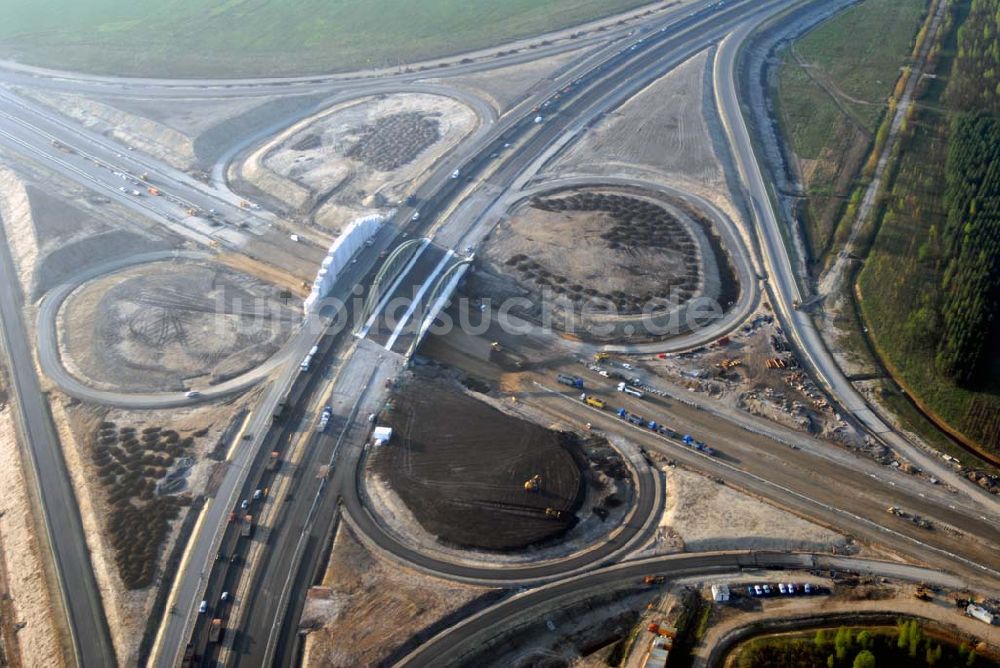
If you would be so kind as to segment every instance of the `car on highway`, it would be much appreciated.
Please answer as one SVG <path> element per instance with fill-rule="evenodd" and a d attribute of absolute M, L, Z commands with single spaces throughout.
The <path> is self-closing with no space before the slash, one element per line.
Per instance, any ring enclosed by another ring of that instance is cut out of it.
<path fill-rule="evenodd" d="M 460 171 L 459 169 L 455 169 L 452 173 L 451 175 L 451 179 L 458 179 L 460 175 Z"/>
<path fill-rule="evenodd" d="M 419 220 L 420 216 L 420 212 L 416 210 L 411 217 L 411 221 L 415 221 Z"/>
<path fill-rule="evenodd" d="M 192 390 L 185 392 L 185 397 L 190 398 L 196 398 L 201 396 L 200 392 L 195 390 Z"/>
<path fill-rule="evenodd" d="M 229 592 L 224 590 L 221 594 L 220 599 L 221 602 L 225 602 L 228 601 L 229 597 Z"/>
<path fill-rule="evenodd" d="M 206 613 L 207 609 L 207 602 L 206 600 L 202 600 L 199 606 L 199 614 L 203 614 Z"/>
<path fill-rule="evenodd" d="M 241 505 L 240 506 L 242 510 L 246 510 L 247 509 L 249 505 L 249 500 L 245 499 L 241 501 Z"/>

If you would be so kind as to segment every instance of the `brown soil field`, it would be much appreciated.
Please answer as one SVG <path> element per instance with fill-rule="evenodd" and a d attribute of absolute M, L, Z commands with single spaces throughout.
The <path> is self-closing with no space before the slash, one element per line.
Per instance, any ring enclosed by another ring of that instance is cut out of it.
<path fill-rule="evenodd" d="M 568 296 L 579 307 L 592 298 L 613 303 L 622 315 L 639 314 L 644 303 L 656 298 L 671 299 L 671 288 L 677 288 L 676 302 L 683 303 L 691 298 L 700 285 L 699 250 L 693 238 L 679 221 L 667 211 L 648 201 L 623 195 L 583 192 L 560 198 L 539 198 L 532 201 L 529 209 L 510 223 L 510 235 L 520 235 L 530 247 L 559 246 L 561 252 L 557 266 L 548 267 L 524 254 L 514 254 L 503 262 L 517 272 L 521 281 Z M 601 266 L 591 268 L 585 285 L 571 282 L 566 275 L 592 264 L 595 254 L 602 258 Z M 575 239 L 572 245 L 564 244 L 567 238 Z M 566 234 L 569 226 L 574 228 L 571 237 Z"/>
<path fill-rule="evenodd" d="M 415 377 L 403 384 L 388 406 L 386 423 L 394 429 L 393 441 L 375 451 L 371 462 L 374 472 L 389 483 L 426 531 L 438 537 L 443 543 L 463 547 L 502 551 L 519 549 L 563 534 L 575 521 L 574 515 L 584 496 L 582 464 L 573 435 L 551 431 L 503 413 L 441 381 Z M 537 475 L 541 481 L 538 491 L 525 490 L 525 482 Z"/>
<path fill-rule="evenodd" d="M 448 620 L 464 612 L 468 614 L 486 604 L 491 590 L 435 578 L 407 568 L 365 548 L 348 524 L 342 523 L 336 534 L 321 585 L 310 589 L 298 628 L 309 631 L 302 659 L 302 666 L 345 667 L 391 665 L 393 656 L 397 658 Z"/>
<path fill-rule="evenodd" d="M 671 318 L 683 325 L 686 306 L 701 298 L 718 300 L 725 305 L 732 297 L 734 280 L 723 252 L 711 241 L 701 221 L 684 207 L 634 192 L 620 192 L 609 189 L 566 190 L 555 195 L 537 197 L 521 204 L 495 229 L 479 260 L 468 291 L 491 299 L 496 307 L 513 297 L 528 297 L 532 305 L 515 305 L 511 313 L 591 339 L 644 338 L 681 333 L 681 327 L 668 327 Z"/>

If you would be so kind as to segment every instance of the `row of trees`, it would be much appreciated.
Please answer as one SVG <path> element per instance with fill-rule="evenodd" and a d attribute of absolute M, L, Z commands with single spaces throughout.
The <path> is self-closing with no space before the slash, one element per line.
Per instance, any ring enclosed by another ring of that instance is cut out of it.
<path fill-rule="evenodd" d="M 989 371 L 988 359 L 1000 321 L 1000 187 L 1000 121 L 987 111 L 958 115 L 952 123 L 946 172 L 948 216 L 941 241 L 943 274 L 942 333 L 936 359 L 939 370 L 961 385 L 975 385 L 984 379 L 984 370 Z"/>
<path fill-rule="evenodd" d="M 826 666 L 830 668 L 940 668 L 944 666 L 975 666 L 980 664 L 976 653 L 965 645 L 955 646 L 943 644 L 927 638 L 918 621 L 900 619 L 895 628 L 856 629 L 841 627 L 834 632 L 824 629 L 817 630 L 813 638 L 783 636 L 758 638 L 747 643 L 741 647 L 735 663 L 738 668 L 800 668 Z"/>

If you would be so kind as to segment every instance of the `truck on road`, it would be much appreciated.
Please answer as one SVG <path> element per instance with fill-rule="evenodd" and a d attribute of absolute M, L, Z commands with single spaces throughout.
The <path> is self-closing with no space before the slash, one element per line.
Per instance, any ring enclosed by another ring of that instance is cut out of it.
<path fill-rule="evenodd" d="M 220 641 L 222 630 L 222 620 L 219 618 L 213 618 L 210 624 L 208 639 L 210 643 L 216 643 Z"/>
<path fill-rule="evenodd" d="M 590 406 L 600 409 L 604 409 L 606 407 L 606 403 L 602 400 L 594 396 L 585 394 L 581 394 L 580 399 L 585 403 Z"/>
<path fill-rule="evenodd" d="M 318 352 L 318 346 L 314 345 L 307 354 L 304 358 L 300 364 L 301 371 L 305 372 L 309 371 L 314 357 Z"/>
<path fill-rule="evenodd" d="M 970 603 L 966 608 L 966 613 L 967 615 L 985 623 L 989 625 L 993 625 L 995 620 L 995 615 L 983 607 L 975 604 Z"/>
<path fill-rule="evenodd" d="M 584 380 L 580 377 L 565 375 L 567 374 L 557 374 L 557 381 L 562 384 L 579 389 L 584 389 Z"/>
<path fill-rule="evenodd" d="M 330 406 L 326 406 L 323 410 L 320 417 L 317 427 L 317 431 L 321 432 L 325 431 L 329 423 L 330 418 L 332 414 L 332 410 Z"/>
<path fill-rule="evenodd" d="M 644 393 L 638 390 L 631 387 L 624 382 L 620 382 L 617 387 L 617 391 L 621 392 L 626 394 L 640 399 L 644 397 Z"/>
<path fill-rule="evenodd" d="M 636 426 L 642 427 L 646 425 L 646 421 L 640 416 L 630 413 L 622 407 L 616 410 L 616 414 L 619 418 L 628 422 Z"/>
<path fill-rule="evenodd" d="M 250 537 L 253 527 L 253 516 L 247 513 L 244 517 L 240 532 L 242 537 Z"/>

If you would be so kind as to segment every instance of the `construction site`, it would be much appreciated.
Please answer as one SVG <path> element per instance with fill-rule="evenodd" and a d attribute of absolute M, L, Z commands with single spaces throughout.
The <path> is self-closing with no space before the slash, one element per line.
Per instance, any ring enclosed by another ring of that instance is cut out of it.
<path fill-rule="evenodd" d="M 82 286 L 67 298 L 59 315 L 59 331 L 64 363 L 79 376 L 100 387 L 138 391 L 178 389 L 217 384 L 254 368 L 276 354 L 301 319 L 300 301 L 280 298 L 277 287 L 217 263 L 168 261 L 142 265 L 105 276 Z"/>
<path fill-rule="evenodd" d="M 514 297 L 528 297 L 533 306 L 510 310 L 517 315 L 593 341 L 640 341 L 677 335 L 687 330 L 685 309 L 696 300 L 731 303 L 739 290 L 723 251 L 686 206 L 646 192 L 589 187 L 536 196 L 522 202 L 498 226 L 486 246 L 467 291 L 487 297 L 499 305 Z M 565 238 L 573 238 L 575 243 L 567 248 Z"/>
<path fill-rule="evenodd" d="M 425 370 L 399 387 L 381 420 L 393 428 L 393 441 L 376 449 L 369 464 L 372 473 L 387 482 L 424 529 L 449 546 L 497 551 L 517 550 L 555 539 L 575 525 L 587 484 L 594 484 L 584 470 L 589 466 L 576 435 L 550 430 L 508 414 L 464 392 L 448 379 L 431 379 Z"/>
<path fill-rule="evenodd" d="M 335 233 L 351 219 L 375 209 L 393 207 L 404 198 L 412 180 L 476 127 L 476 116 L 470 108 L 452 98 L 425 94 L 396 94 L 362 98 L 334 106 L 293 126 L 255 151 L 235 171 L 239 180 L 290 215 L 324 233 Z"/>

